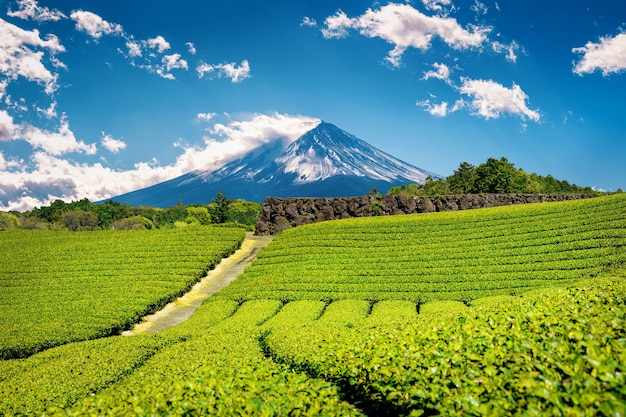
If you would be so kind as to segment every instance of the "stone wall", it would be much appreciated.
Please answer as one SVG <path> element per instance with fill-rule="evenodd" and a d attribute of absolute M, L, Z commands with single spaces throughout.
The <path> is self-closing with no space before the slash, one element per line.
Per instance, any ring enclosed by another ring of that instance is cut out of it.
<path fill-rule="evenodd" d="M 369 195 L 358 197 L 330 198 L 287 198 L 267 197 L 256 226 L 256 234 L 261 235 L 275 234 L 292 227 L 322 221 L 354 217 L 407 214 L 446 211 L 463 210 L 508 205 L 571 200 L 594 197 L 594 195 L 565 194 L 559 195 L 537 194 L 468 194 L 434 197 L 411 197 L 403 195 L 394 196 L 390 195 L 379 196 Z"/>

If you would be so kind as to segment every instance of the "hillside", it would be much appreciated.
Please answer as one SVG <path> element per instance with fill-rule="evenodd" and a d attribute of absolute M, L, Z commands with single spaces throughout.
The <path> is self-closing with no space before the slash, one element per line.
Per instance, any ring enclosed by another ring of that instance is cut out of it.
<path fill-rule="evenodd" d="M 166 207 L 174 205 L 180 201 L 186 204 L 207 204 L 213 196 L 222 191 L 231 198 L 262 202 L 268 196 L 292 197 L 299 196 L 322 197 L 334 197 L 362 195 L 374 188 L 384 190 L 411 182 L 423 183 L 427 177 L 440 178 L 437 174 L 416 167 L 386 153 L 330 123 L 321 122 L 318 126 L 291 142 L 281 138 L 268 138 L 265 143 L 232 160 L 227 161 L 215 169 L 198 170 L 159 184 L 111 198 L 116 201 L 136 205 Z"/>
<path fill-rule="evenodd" d="M 298 227 L 281 233 L 233 284 L 207 300 L 189 320 L 159 334 L 128 337 L 112 337 L 60 346 L 20 360 L 0 360 L 0 415 L 309 415 L 393 416 L 402 415 L 623 415 L 626 411 L 626 244 L 626 195 L 617 195 L 585 200 L 512 206 L 469 211 L 340 220 Z M 71 321 L 90 326 L 77 310 Z M 17 317 L 6 311 L 3 317 L 10 322 Z M 118 288 L 120 295 L 129 296 L 127 289 Z M 85 292 L 82 301 L 88 303 L 91 295 Z M 17 325 L 29 326 L 22 318 Z M 146 279 L 146 291 L 153 285 Z"/>
<path fill-rule="evenodd" d="M 593 277 L 626 261 L 624 246 L 626 239 L 626 195 L 574 201 L 534 204 L 476 210 L 384 217 L 357 218 L 317 223 L 283 231 L 240 278 L 217 296 L 238 299 L 266 298 L 297 299 L 333 299 L 352 298 L 373 300 L 390 299 L 407 299 L 418 303 L 447 299 L 469 302 L 476 298 L 494 295 L 517 295 L 534 288 L 570 284 L 583 278 Z"/>

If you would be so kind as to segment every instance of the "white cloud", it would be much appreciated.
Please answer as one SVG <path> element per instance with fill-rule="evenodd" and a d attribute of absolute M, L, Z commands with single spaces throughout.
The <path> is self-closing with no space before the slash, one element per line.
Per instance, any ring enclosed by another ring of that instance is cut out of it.
<path fill-rule="evenodd" d="M 102 132 L 102 137 L 101 142 L 103 147 L 112 153 L 118 153 L 122 150 L 126 148 L 126 143 L 121 140 L 116 139 L 109 135 Z"/>
<path fill-rule="evenodd" d="M 174 54 L 170 55 L 163 56 L 161 62 L 162 64 L 158 66 L 155 71 L 160 76 L 167 79 L 174 80 L 175 78 L 171 71 L 175 69 L 179 69 L 188 70 L 188 64 L 186 60 L 182 59 L 180 54 Z"/>
<path fill-rule="evenodd" d="M 67 201 L 87 198 L 94 202 L 159 183 L 192 171 L 214 169 L 228 160 L 239 156 L 255 147 L 273 140 L 293 141 L 319 124 L 319 119 L 303 116 L 294 116 L 276 113 L 271 115 L 255 114 L 243 120 L 231 121 L 225 124 L 215 123 L 201 145 L 186 147 L 172 165 L 160 166 L 152 161 L 139 163 L 129 170 L 121 171 L 111 169 L 100 164 L 81 164 L 44 152 L 36 152 L 32 158 L 32 168 L 28 171 L 25 166 L 18 170 L 6 170 L 11 161 L 0 162 L 0 190 L 5 190 L 6 195 L 0 195 L 0 210 L 30 210 L 35 206 L 47 205 L 56 199 L 63 199 Z M 37 194 L 33 190 L 45 190 L 45 195 Z"/>
<path fill-rule="evenodd" d="M 507 88 L 497 82 L 490 80 L 474 80 L 466 78 L 462 78 L 462 84 L 458 91 L 471 97 L 471 101 L 468 105 L 473 110 L 474 114 L 487 119 L 498 118 L 503 114 L 511 114 L 519 117 L 524 120 L 529 119 L 538 123 L 541 117 L 538 111 L 529 109 L 527 103 L 528 96 L 524 92 L 517 84 L 513 83 L 511 88 Z"/>
<path fill-rule="evenodd" d="M 422 2 L 426 9 L 428 10 L 440 12 L 441 12 L 447 9 L 444 9 L 451 6 L 451 0 L 422 0 Z"/>
<path fill-rule="evenodd" d="M 442 80 L 449 84 L 451 83 L 450 76 L 451 72 L 448 66 L 444 64 L 440 63 L 434 63 L 433 66 L 437 71 L 428 71 L 424 73 L 422 80 L 427 80 L 431 78 Z"/>
<path fill-rule="evenodd" d="M 423 101 L 418 101 L 415 105 L 422 107 L 432 115 L 436 117 L 443 117 L 447 116 L 449 112 L 448 107 L 448 102 L 443 102 L 439 104 L 435 104 L 430 102 L 430 100 L 425 100 Z"/>
<path fill-rule="evenodd" d="M 6 160 L 2 151 L 0 151 L 0 172 L 11 169 L 19 169 L 23 164 L 23 160 L 11 158 L 7 160 L 7 158 Z M 0 194 L 2 194 L 2 188 L 0 188 Z"/>
<path fill-rule="evenodd" d="M 26 20 L 32 19 L 39 22 L 50 21 L 57 21 L 68 18 L 63 13 L 55 9 L 50 9 L 47 7 L 42 7 L 38 5 L 36 0 L 17 0 L 19 8 L 17 11 L 8 10 L 7 15 L 11 17 L 17 17 Z"/>
<path fill-rule="evenodd" d="M 164 67 L 168 72 L 174 69 L 181 69 L 188 70 L 188 64 L 186 60 L 182 59 L 180 54 L 173 54 L 171 55 L 167 55 L 162 58 L 162 62 L 164 65 Z"/>
<path fill-rule="evenodd" d="M 488 7 L 483 3 L 477 0 L 475 0 L 474 4 L 472 5 L 470 9 L 475 13 L 479 15 L 484 15 L 488 13 Z"/>
<path fill-rule="evenodd" d="M 211 112 L 207 113 L 198 113 L 197 115 L 197 119 L 200 121 L 207 122 L 217 116 L 217 113 Z"/>
<path fill-rule="evenodd" d="M 11 140 L 17 127 L 14 123 L 13 118 L 4 110 L 0 110 L 0 141 Z"/>
<path fill-rule="evenodd" d="M 132 40 L 128 40 L 126 44 L 128 51 L 129 56 L 134 58 L 137 57 L 142 57 L 143 55 L 141 44 Z"/>
<path fill-rule="evenodd" d="M 391 3 L 376 10 L 369 9 L 361 16 L 354 18 L 350 18 L 341 10 L 334 15 L 326 18 L 324 22 L 326 26 L 322 31 L 324 38 L 339 38 L 347 36 L 349 29 L 358 30 L 361 35 L 372 38 L 378 37 L 395 46 L 385 59 L 391 64 L 396 67 L 400 65 L 403 53 L 410 47 L 425 50 L 430 49 L 432 39 L 436 36 L 453 49 L 465 49 L 475 47 L 480 47 L 487 38 L 486 34 L 492 29 L 486 27 L 470 26 L 470 30 L 464 29 L 456 19 L 442 16 L 428 16 L 407 4 L 395 4 Z"/>
<path fill-rule="evenodd" d="M 626 31 L 614 37 L 602 37 L 599 43 L 588 42 L 584 47 L 573 48 L 572 52 L 583 55 L 579 62 L 575 64 L 573 72 L 580 75 L 592 73 L 599 69 L 604 76 L 614 73 L 618 73 L 626 70 Z"/>
<path fill-rule="evenodd" d="M 167 41 L 160 35 L 157 36 L 157 37 L 149 39 L 146 42 L 147 46 L 152 49 L 157 49 L 158 53 L 162 53 L 165 51 L 170 49 L 171 47 L 168 41 Z"/>
<path fill-rule="evenodd" d="M 195 55 L 197 52 L 195 45 L 191 42 L 187 42 L 185 45 L 188 47 L 188 51 L 190 54 Z"/>
<path fill-rule="evenodd" d="M 317 26 L 317 24 L 316 20 L 305 16 L 302 21 L 300 25 L 301 26 L 313 27 Z"/>
<path fill-rule="evenodd" d="M 94 144 L 87 144 L 82 141 L 77 140 L 70 128 L 66 118 L 62 116 L 58 131 L 49 131 L 27 124 L 23 124 L 14 132 L 13 139 L 18 140 L 24 140 L 37 149 L 41 149 L 52 155 L 59 155 L 70 152 L 83 152 L 88 155 L 92 155 L 96 153 L 97 149 Z"/>
<path fill-rule="evenodd" d="M 103 19 L 98 15 L 88 11 L 78 10 L 71 13 L 70 18 L 76 22 L 76 29 L 85 32 L 95 39 L 99 39 L 104 35 L 122 35 L 124 32 L 122 26 L 118 24 L 111 23 Z"/>
<path fill-rule="evenodd" d="M 499 53 L 507 53 L 506 58 L 509 62 L 516 63 L 517 59 L 517 52 L 521 50 L 523 51 L 520 45 L 515 40 L 509 44 L 504 44 L 497 41 L 492 42 L 492 48 L 494 52 Z"/>
<path fill-rule="evenodd" d="M 54 65 L 54 54 L 66 51 L 55 35 L 49 35 L 45 40 L 41 38 L 38 30 L 26 31 L 0 18 L 0 74 L 12 81 L 21 77 L 44 86 L 46 94 L 53 94 L 58 88 L 57 83 L 58 75 L 47 68 L 44 62 L 47 51 L 50 62 Z"/>
<path fill-rule="evenodd" d="M 248 60 L 243 60 L 237 68 L 236 63 L 225 63 L 213 65 L 204 63 L 200 65 L 196 68 L 199 78 L 203 78 L 207 74 L 216 73 L 218 78 L 226 77 L 231 79 L 234 84 L 242 81 L 247 78 L 251 77 L 250 72 L 250 66 Z"/>

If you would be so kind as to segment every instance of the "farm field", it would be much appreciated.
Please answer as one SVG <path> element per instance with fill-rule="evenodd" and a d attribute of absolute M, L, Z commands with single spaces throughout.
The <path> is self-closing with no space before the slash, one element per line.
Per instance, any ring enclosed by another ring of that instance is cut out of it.
<path fill-rule="evenodd" d="M 283 232 L 264 250 L 243 275 L 224 290 L 208 299 L 187 322 L 157 334 L 128 337 L 119 336 L 66 344 L 24 358 L 0 361 L 0 414 L 91 415 L 483 415 L 625 415 L 626 406 L 626 197 L 619 195 L 588 200 L 427 215 L 358 219 L 320 223 Z"/>
<path fill-rule="evenodd" d="M 2 258 L 0 265 L 0 359 L 23 357 L 38 351 L 70 341 L 84 340 L 115 334 L 131 325 L 146 314 L 157 310 L 186 291 L 222 259 L 235 251 L 243 240 L 245 233 L 241 228 L 189 227 L 188 228 L 138 231 L 103 231 L 81 232 L 22 230 L 3 231 L 0 235 L 0 251 Z"/>
<path fill-rule="evenodd" d="M 500 207 L 488 209 L 386 217 L 359 218 L 319 223 L 287 230 L 280 234 L 235 283 L 216 296 L 230 299 L 277 298 L 284 300 L 357 298 L 370 300 L 403 299 L 421 303 L 445 299 L 469 302 L 474 299 L 494 295 L 517 295 L 536 288 L 573 283 L 585 277 L 593 277 L 626 261 L 626 197 L 618 196 L 566 202 Z"/>

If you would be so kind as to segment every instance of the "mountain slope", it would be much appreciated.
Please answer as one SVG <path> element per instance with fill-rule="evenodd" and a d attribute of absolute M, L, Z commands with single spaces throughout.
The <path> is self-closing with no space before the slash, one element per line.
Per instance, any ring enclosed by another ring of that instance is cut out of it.
<path fill-rule="evenodd" d="M 180 201 L 185 204 L 206 204 L 221 190 L 230 198 L 262 202 L 266 196 L 295 197 L 332 197 L 362 195 L 374 188 L 384 192 L 393 186 L 409 183 L 423 183 L 427 176 L 438 178 L 439 176 L 406 163 L 376 148 L 329 123 L 324 122 L 289 144 L 279 139 L 273 140 L 252 150 L 241 157 L 231 160 L 214 170 L 199 170 L 156 185 L 119 196 L 113 199 L 127 204 L 167 207 Z"/>

